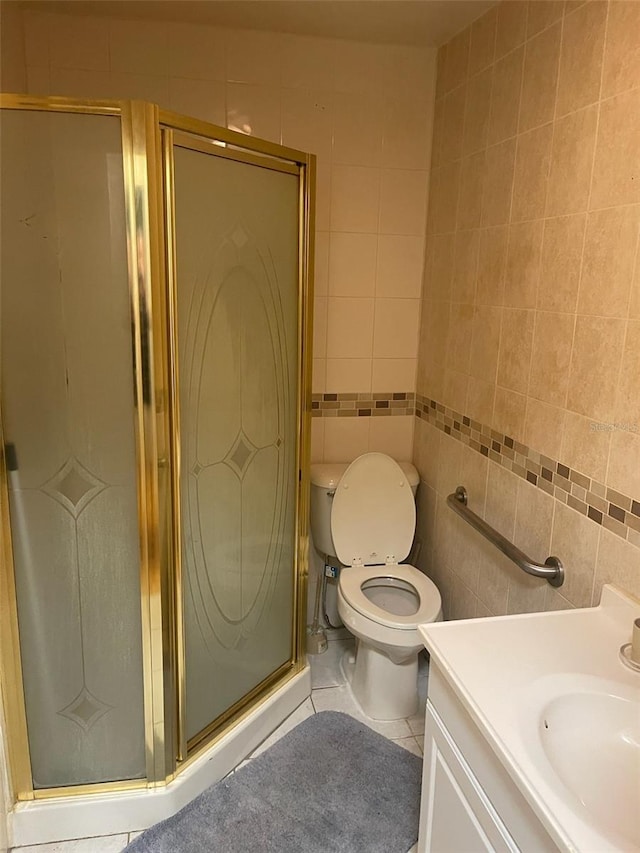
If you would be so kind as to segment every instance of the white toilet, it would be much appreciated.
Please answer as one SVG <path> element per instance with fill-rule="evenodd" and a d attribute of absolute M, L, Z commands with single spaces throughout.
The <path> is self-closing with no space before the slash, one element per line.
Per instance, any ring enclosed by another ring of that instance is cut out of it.
<path fill-rule="evenodd" d="M 442 620 L 441 598 L 438 589 L 429 578 L 413 566 L 399 563 L 409 555 L 415 530 L 415 493 L 418 482 L 417 470 L 408 463 L 399 464 L 383 453 L 367 453 L 347 465 L 311 465 L 311 528 L 315 546 L 322 553 L 337 557 L 345 567 L 341 570 L 338 587 L 338 611 L 345 625 L 358 639 L 355 665 L 346 659 L 345 671 L 356 699 L 367 716 L 377 720 L 394 720 L 413 716 L 418 708 L 418 653 L 423 647 L 417 631 L 417 625 Z"/>

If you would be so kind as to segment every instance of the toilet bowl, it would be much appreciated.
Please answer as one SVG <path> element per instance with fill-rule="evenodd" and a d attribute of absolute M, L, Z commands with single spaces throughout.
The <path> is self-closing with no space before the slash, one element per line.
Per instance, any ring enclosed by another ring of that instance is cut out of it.
<path fill-rule="evenodd" d="M 338 611 L 345 625 L 358 638 L 355 660 L 345 659 L 343 667 L 355 698 L 366 715 L 377 720 L 394 720 L 412 716 L 418 709 L 418 655 L 422 647 L 417 628 L 421 624 L 440 620 L 442 615 L 440 594 L 432 581 L 416 568 L 402 562 L 409 554 L 415 529 L 415 505 L 413 492 L 405 471 L 391 458 L 382 453 L 367 453 L 352 462 L 336 482 L 334 492 L 325 492 L 333 498 L 330 510 L 331 548 L 345 567 L 341 570 L 338 586 Z M 327 537 L 322 530 L 312 531 L 317 545 L 319 539 L 327 545 Z M 312 515 L 317 527 L 319 509 L 317 505 Z M 316 503 L 323 496 L 316 494 Z"/>

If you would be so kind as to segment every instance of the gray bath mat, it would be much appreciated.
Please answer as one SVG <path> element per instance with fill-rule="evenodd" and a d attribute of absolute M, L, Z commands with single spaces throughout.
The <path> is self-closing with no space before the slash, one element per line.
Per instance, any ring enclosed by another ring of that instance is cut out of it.
<path fill-rule="evenodd" d="M 175 815 L 147 830 L 126 848 L 126 853 L 330 853 L 406 853 L 417 840 L 422 760 L 346 714 L 328 711 L 311 716 L 267 750 L 235 773 L 209 788 Z"/>

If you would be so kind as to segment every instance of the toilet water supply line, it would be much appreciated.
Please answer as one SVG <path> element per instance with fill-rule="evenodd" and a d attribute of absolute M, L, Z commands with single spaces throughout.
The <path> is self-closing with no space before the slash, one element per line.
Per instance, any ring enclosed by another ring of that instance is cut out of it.
<path fill-rule="evenodd" d="M 340 567 L 332 566 L 326 561 L 323 568 L 321 584 L 322 590 L 322 613 L 324 621 L 327 627 L 334 629 L 341 627 L 341 625 L 333 625 L 330 620 L 327 611 L 326 599 L 327 583 L 327 578 L 329 577 L 338 581 L 340 571 Z"/>
<path fill-rule="evenodd" d="M 322 576 L 322 580 L 318 578 L 316 586 L 313 621 L 308 633 L 307 644 L 307 652 L 310 654 L 321 654 L 327 650 L 328 644 L 325 628 L 319 624 L 320 606 L 321 594 L 323 594 L 324 580 L 324 570 Z"/>

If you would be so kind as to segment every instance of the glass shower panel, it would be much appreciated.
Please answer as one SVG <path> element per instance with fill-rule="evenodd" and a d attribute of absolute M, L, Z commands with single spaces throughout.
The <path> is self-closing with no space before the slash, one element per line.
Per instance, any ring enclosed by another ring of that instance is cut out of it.
<path fill-rule="evenodd" d="M 176 146 L 175 169 L 176 267 L 181 473 L 181 505 L 186 684 L 186 734 L 189 741 L 292 657 L 296 494 L 298 260 L 298 176 Z"/>
<path fill-rule="evenodd" d="M 145 771 L 139 560 L 131 318 L 128 283 L 122 155 L 118 117 L 5 110 L 2 114 L 1 298 L 2 410 L 8 465 L 8 484 L 28 733 L 34 788 L 53 787 L 144 777 Z"/>

